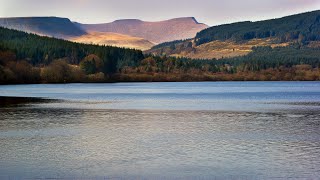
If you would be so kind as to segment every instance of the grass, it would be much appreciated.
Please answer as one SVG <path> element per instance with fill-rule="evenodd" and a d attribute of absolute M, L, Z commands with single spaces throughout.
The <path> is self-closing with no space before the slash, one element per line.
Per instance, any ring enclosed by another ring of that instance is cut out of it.
<path fill-rule="evenodd" d="M 218 59 L 226 57 L 231 57 L 242 56 L 246 55 L 252 51 L 252 47 L 257 46 L 269 46 L 273 47 L 282 46 L 286 46 L 290 43 L 276 43 L 271 39 L 268 38 L 264 39 L 255 39 L 245 42 L 239 43 L 232 41 L 214 41 L 198 46 L 193 46 L 193 48 L 186 48 L 178 49 L 183 44 L 188 42 L 184 42 L 176 45 L 177 49 L 172 50 L 168 47 L 148 51 L 159 55 L 161 51 L 167 55 L 178 57 L 186 57 L 196 59 L 211 59 L 215 58 Z"/>
<path fill-rule="evenodd" d="M 116 33 L 108 32 L 89 32 L 91 33 L 77 37 L 76 37 L 68 39 L 74 42 L 90 44 L 109 45 L 113 46 L 130 48 L 135 49 L 143 50 L 150 49 L 150 48 L 155 45 L 149 41 L 142 38 L 125 35 Z"/>

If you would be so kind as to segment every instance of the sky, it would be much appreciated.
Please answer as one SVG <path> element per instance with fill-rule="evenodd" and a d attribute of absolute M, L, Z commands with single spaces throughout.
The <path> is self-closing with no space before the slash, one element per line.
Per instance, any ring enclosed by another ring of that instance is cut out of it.
<path fill-rule="evenodd" d="M 38 16 L 49 16 L 66 17 L 74 21 L 82 23 L 105 23 L 120 19 L 139 19 L 147 21 L 157 21 L 180 17 L 194 17 L 200 22 L 210 25 L 210 26 L 248 20 L 255 21 L 281 17 L 304 12 L 316 10 L 320 10 L 320 0 L 0 0 L 0 17 L 15 17 Z"/>

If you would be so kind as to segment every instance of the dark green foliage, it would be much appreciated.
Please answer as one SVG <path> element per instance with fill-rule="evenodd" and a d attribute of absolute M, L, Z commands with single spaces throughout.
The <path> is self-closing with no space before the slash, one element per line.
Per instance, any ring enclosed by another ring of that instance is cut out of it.
<path fill-rule="evenodd" d="M 63 40 L 46 37 L 43 37 L 14 30 L 10 30 L 5 28 L 0 28 L 0 49 L 6 49 L 14 52 L 18 59 L 26 59 L 31 64 L 36 66 L 43 65 L 47 65 L 51 63 L 54 59 L 66 58 L 69 64 L 79 64 L 80 60 L 90 54 L 94 54 L 98 56 L 103 60 L 105 67 L 103 67 L 104 74 L 105 73 L 111 74 L 117 72 L 117 70 L 123 66 L 136 66 L 144 57 L 141 51 L 129 49 L 106 46 L 90 45 L 75 43 Z"/>
<path fill-rule="evenodd" d="M 164 47 L 173 45 L 186 41 L 191 39 L 187 39 L 185 40 L 176 40 L 174 41 L 166 42 L 153 46 L 151 49 L 163 48 Z"/>
<path fill-rule="evenodd" d="M 192 48 L 192 42 L 188 42 L 187 47 L 188 48 Z"/>
<path fill-rule="evenodd" d="M 315 68 L 320 68 L 320 49 L 316 48 L 312 48 L 302 47 L 298 45 L 293 45 L 286 47 L 280 47 L 272 48 L 267 46 L 265 47 L 257 47 L 253 48 L 253 52 L 245 56 L 232 58 L 227 58 L 217 61 L 217 65 L 225 64 L 229 64 L 235 67 L 242 67 L 249 71 L 258 71 L 262 69 L 275 68 L 282 66 L 290 68 L 295 65 L 306 64 L 310 65 Z"/>
<path fill-rule="evenodd" d="M 46 37 L 42 37 L 17 31 L 0 28 L 0 84 L 19 83 L 58 83 L 81 82 L 105 82 L 128 81 L 177 81 L 220 80 L 320 80 L 320 48 L 311 48 L 302 44 L 300 41 L 285 47 L 272 48 L 268 46 L 262 47 L 255 47 L 252 52 L 245 56 L 230 58 L 206 60 L 197 59 L 179 58 L 160 56 L 143 55 L 141 51 L 112 47 L 80 44 Z M 186 43 L 186 46 L 192 47 L 192 43 Z M 172 48 L 180 48 L 173 44 Z M 301 42 L 304 39 L 299 34 Z"/>
<path fill-rule="evenodd" d="M 96 72 L 96 63 L 94 59 L 91 61 L 84 61 L 80 63 L 80 66 L 83 71 L 87 74 L 95 74 Z"/>
<path fill-rule="evenodd" d="M 247 71 L 256 71 L 263 70 L 271 68 L 285 67 L 290 68 L 296 65 L 306 64 L 310 65 L 315 68 L 320 68 L 320 48 L 313 48 L 303 47 L 297 44 L 286 47 L 281 47 L 271 48 L 270 46 L 258 47 L 253 48 L 253 52 L 252 52 L 245 56 L 236 57 L 232 58 L 226 58 L 218 60 L 208 60 L 194 59 L 184 58 L 162 57 L 153 57 L 156 61 L 157 66 L 164 72 L 169 69 L 161 68 L 170 66 L 169 70 L 173 68 L 183 70 L 197 69 L 202 70 L 206 66 L 208 71 L 213 72 L 223 72 L 234 73 L 239 69 Z M 225 67 L 229 67 L 226 70 Z"/>
<path fill-rule="evenodd" d="M 176 48 L 175 44 L 171 44 L 170 47 L 171 50 L 175 50 Z"/>
<path fill-rule="evenodd" d="M 272 37 L 277 39 L 282 42 L 286 42 L 294 40 L 298 40 L 302 43 L 307 41 L 311 41 L 320 40 L 320 10 L 296 15 L 294 15 L 282 18 L 263 21 L 253 22 L 242 22 L 217 26 L 212 27 L 204 30 L 198 33 L 195 38 L 197 46 L 209 42 L 216 40 L 226 40 L 241 41 L 248 40 L 256 38 L 268 38 Z"/>

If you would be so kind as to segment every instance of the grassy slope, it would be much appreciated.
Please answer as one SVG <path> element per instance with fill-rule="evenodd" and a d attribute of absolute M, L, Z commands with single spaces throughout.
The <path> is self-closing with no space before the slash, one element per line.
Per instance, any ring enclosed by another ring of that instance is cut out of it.
<path fill-rule="evenodd" d="M 196 33 L 208 27 L 207 25 L 199 23 L 193 18 L 189 17 L 185 18 L 179 18 L 162 21 L 154 22 L 148 22 L 135 19 L 130 19 L 118 20 L 111 23 L 99 24 L 77 24 L 81 27 L 87 31 L 92 32 L 90 31 L 103 32 L 112 32 L 117 33 L 124 34 L 136 37 L 140 37 L 156 44 L 180 39 L 186 39 L 194 37 Z"/>
<path fill-rule="evenodd" d="M 116 33 L 106 32 L 91 32 L 87 34 L 82 36 L 70 38 L 69 40 L 76 42 L 83 43 L 92 44 L 107 45 L 130 48 L 143 50 L 150 49 L 154 44 L 144 39 Z"/>
<path fill-rule="evenodd" d="M 158 48 L 149 50 L 144 52 L 158 55 L 168 55 L 176 57 L 186 57 L 196 59 L 210 59 L 214 58 L 219 59 L 227 57 L 233 57 L 246 55 L 252 52 L 252 47 L 257 46 L 270 46 L 274 47 L 281 46 L 286 46 L 290 43 L 274 43 L 272 39 L 268 38 L 264 39 L 255 39 L 241 43 L 237 43 L 233 41 L 214 41 L 200 45 L 201 46 L 195 46 L 194 43 L 192 48 L 186 48 L 187 44 L 194 41 L 193 40 L 189 40 L 175 45 L 175 49 L 173 49 L 169 46 L 162 48 Z"/>
<path fill-rule="evenodd" d="M 170 42 L 151 49 L 144 53 L 150 53 L 156 55 L 163 55 L 179 57 L 187 57 L 197 59 L 210 59 L 214 58 L 219 59 L 225 57 L 233 57 L 246 55 L 251 52 L 252 47 L 257 46 L 286 46 L 293 42 L 298 42 L 302 44 L 310 44 L 309 47 L 317 47 L 319 46 L 317 42 L 320 38 L 319 31 L 320 33 L 320 11 L 314 11 L 285 17 L 281 18 L 255 22 L 242 22 L 216 26 L 206 29 L 198 33 L 196 37 L 190 40 L 179 42 Z"/>

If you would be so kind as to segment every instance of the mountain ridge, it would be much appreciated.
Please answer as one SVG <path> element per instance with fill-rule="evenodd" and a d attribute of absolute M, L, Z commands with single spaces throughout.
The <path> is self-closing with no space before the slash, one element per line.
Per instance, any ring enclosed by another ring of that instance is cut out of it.
<path fill-rule="evenodd" d="M 103 32 L 111 32 L 123 34 L 143 38 L 153 43 L 157 44 L 169 41 L 176 40 L 193 38 L 196 34 L 198 32 L 204 29 L 210 27 L 202 23 L 200 23 L 193 17 L 183 17 L 179 18 L 175 18 L 167 20 L 150 22 L 151 21 L 144 21 L 137 19 L 124 19 L 116 20 L 112 22 L 108 23 L 88 24 L 75 23 L 84 30 L 88 32 L 92 31 Z"/>
<path fill-rule="evenodd" d="M 310 43 L 314 45 L 319 44 L 320 40 L 320 10 L 314 11 L 291 15 L 283 17 L 260 21 L 245 21 L 215 26 L 205 29 L 197 33 L 197 34 L 194 38 L 182 41 L 176 41 L 163 43 L 153 47 L 152 49 L 145 51 L 145 53 L 149 53 L 155 55 L 163 55 L 181 57 L 185 57 L 197 59 L 221 59 L 227 57 L 243 56 L 249 54 L 254 46 L 269 46 L 274 47 L 283 46 L 287 46 L 292 43 L 297 43 L 302 46 L 306 46 Z M 319 42 L 317 43 L 311 43 L 313 42 Z"/>
<path fill-rule="evenodd" d="M 205 23 L 201 23 L 197 21 L 195 17 L 176 17 L 178 18 L 173 18 L 165 20 L 153 21 L 142 20 L 140 19 L 132 18 L 118 19 L 111 22 L 92 23 L 82 23 L 75 21 L 73 21 L 73 23 L 85 25 L 100 25 L 112 23 L 117 22 L 128 22 L 133 21 L 140 22 L 153 23 L 169 21 L 174 20 L 190 20 L 196 23 L 197 24 L 203 24 L 207 25 Z M 53 16 L 51 17 L 56 17 L 54 16 Z M 210 27 L 209 25 L 208 27 Z"/>
<path fill-rule="evenodd" d="M 11 29 L 20 30 L 25 32 L 68 40 L 75 40 L 85 43 L 96 43 L 102 45 L 115 45 L 120 47 L 137 48 L 142 50 L 146 50 L 146 48 L 150 48 L 154 45 L 159 43 L 173 40 L 186 39 L 194 37 L 198 31 L 208 27 L 207 25 L 200 23 L 193 17 L 187 17 L 175 18 L 167 20 L 153 22 L 143 21 L 139 19 L 122 19 L 116 20 L 110 23 L 92 24 L 82 24 L 77 22 L 73 22 L 68 18 L 52 16 L 36 16 L 32 17 L 16 17 L 0 18 L 0 26 Z M 109 33 L 109 35 L 101 35 L 101 33 Z M 98 34 L 96 38 L 93 37 L 94 34 Z M 118 43 L 113 39 L 119 39 Z M 114 34 L 110 36 L 110 33 L 116 33 L 117 35 Z M 128 37 L 125 41 L 124 37 Z"/>
<path fill-rule="evenodd" d="M 53 37 L 64 39 L 66 39 L 70 37 L 83 35 L 87 33 L 77 26 L 67 18 L 51 16 L 46 16 L 48 17 L 18 17 L 0 18 L 0 26 L 5 27 L 11 29 L 20 30 L 26 32 Z"/>

